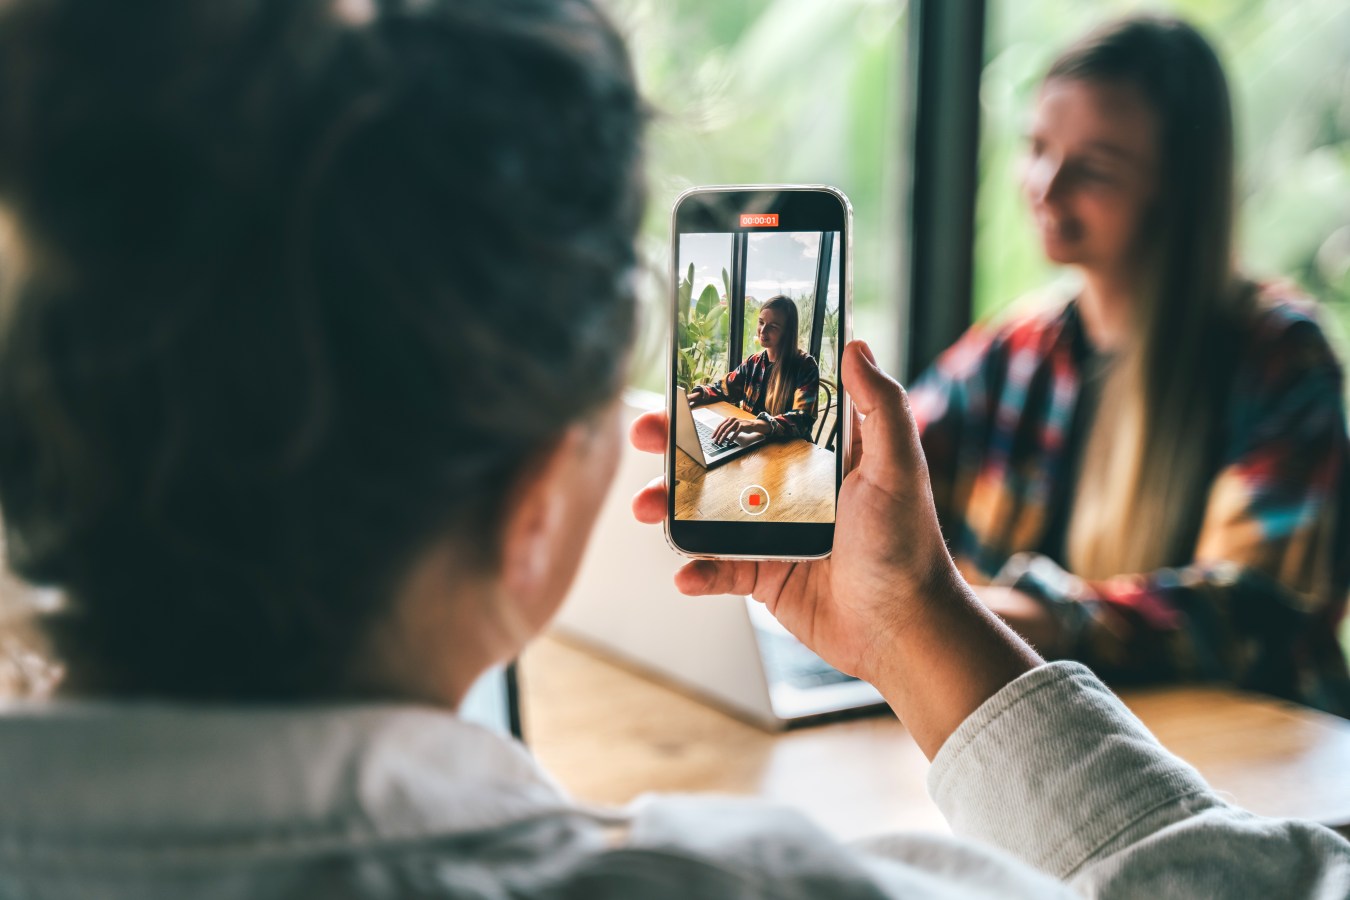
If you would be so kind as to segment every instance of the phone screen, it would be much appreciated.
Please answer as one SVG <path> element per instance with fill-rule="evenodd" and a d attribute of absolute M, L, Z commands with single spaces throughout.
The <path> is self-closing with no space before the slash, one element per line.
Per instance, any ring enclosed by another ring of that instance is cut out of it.
<path fill-rule="evenodd" d="M 668 528 L 672 543 L 687 553 L 799 558 L 825 555 L 832 545 L 837 491 L 845 467 L 839 451 L 847 422 L 841 412 L 839 361 L 848 332 L 848 203 L 837 191 L 819 188 L 740 188 L 695 190 L 678 200 L 673 219 L 673 334 L 671 383 Z"/>

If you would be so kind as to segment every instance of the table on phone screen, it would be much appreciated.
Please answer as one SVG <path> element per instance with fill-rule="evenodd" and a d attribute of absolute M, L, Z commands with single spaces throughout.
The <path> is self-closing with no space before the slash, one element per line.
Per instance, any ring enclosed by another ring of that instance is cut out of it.
<path fill-rule="evenodd" d="M 826 523 L 834 521 L 835 453 L 804 439 L 769 441 L 732 460 L 707 470 L 682 450 L 676 448 L 675 477 L 677 482 L 675 515 L 677 519 L 727 521 Z M 740 507 L 740 495 L 750 485 L 761 486 L 769 496 L 769 505 L 764 513 L 752 516 Z M 754 416 L 726 401 L 702 406 L 721 416 L 754 420 Z"/>

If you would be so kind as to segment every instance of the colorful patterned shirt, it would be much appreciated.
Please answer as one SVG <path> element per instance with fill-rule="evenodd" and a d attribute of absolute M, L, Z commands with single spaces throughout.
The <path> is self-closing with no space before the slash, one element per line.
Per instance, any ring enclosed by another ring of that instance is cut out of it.
<path fill-rule="evenodd" d="M 800 355 L 792 408 L 776 416 L 768 414 L 765 407 L 768 383 L 774 366 L 769 360 L 766 350 L 749 357 L 723 379 L 707 387 L 709 394 L 717 400 L 736 402 L 740 408 L 771 424 L 770 437 L 811 439 L 811 429 L 816 419 L 819 388 L 819 370 L 816 362 L 811 355 L 799 351 Z"/>
<path fill-rule="evenodd" d="M 1315 304 L 1266 287 L 1244 344 L 1233 348 L 1236 369 L 1222 422 L 1221 455 L 1207 485 L 1204 514 L 1191 557 L 1170 567 L 1089 582 L 1076 577 L 1042 554 L 1055 500 L 1076 471 L 1068 437 L 1085 378 L 1073 348 L 1079 323 L 1074 303 L 971 329 L 914 384 L 910 396 L 927 458 L 940 520 L 954 558 L 971 582 L 1008 584 L 1037 598 L 1054 614 L 1077 657 L 1117 682 L 1219 679 L 1350 716 L 1350 676 L 1336 637 L 1350 586 L 1350 460 L 1342 395 L 1342 371 L 1317 322 Z"/>

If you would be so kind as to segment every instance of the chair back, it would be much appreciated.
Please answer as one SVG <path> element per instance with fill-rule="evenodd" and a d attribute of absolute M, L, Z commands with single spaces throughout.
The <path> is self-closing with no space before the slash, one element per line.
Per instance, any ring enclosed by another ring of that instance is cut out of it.
<path fill-rule="evenodd" d="M 827 379 L 821 378 L 819 382 L 819 390 L 825 394 L 825 400 L 824 409 L 819 414 L 816 433 L 813 442 L 819 445 L 825 433 L 829 414 L 835 405 L 835 397 L 837 393 L 837 387 Z M 827 442 L 824 446 L 828 449 L 833 449 L 833 445 L 837 431 L 837 414 L 834 426 L 830 428 Z"/>

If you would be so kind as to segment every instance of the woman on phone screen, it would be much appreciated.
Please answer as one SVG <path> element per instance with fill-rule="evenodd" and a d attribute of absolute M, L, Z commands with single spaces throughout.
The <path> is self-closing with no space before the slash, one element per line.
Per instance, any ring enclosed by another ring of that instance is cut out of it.
<path fill-rule="evenodd" d="M 799 348 L 799 319 L 796 305 L 790 298 L 779 294 L 764 303 L 758 316 L 757 339 L 764 350 L 752 355 L 716 384 L 695 387 L 687 394 L 692 405 L 721 401 L 736 402 L 741 408 L 757 417 L 754 421 L 729 416 L 714 430 L 714 441 L 728 441 L 741 434 L 761 434 L 773 439 L 810 438 L 810 430 L 815 421 L 820 371 L 814 358 Z"/>
<path fill-rule="evenodd" d="M 1077 658 L 1117 681 L 1217 679 L 1350 714 L 1350 680 L 1334 633 L 1345 608 L 1348 574 L 1345 547 L 1347 441 L 1340 367 L 1318 324 L 1317 307 L 1287 285 L 1248 280 L 1234 268 L 1234 131 L 1228 91 L 1216 53 L 1192 27 L 1172 19 L 1135 16 L 1104 27 L 1068 49 L 1051 67 L 1038 94 L 1021 185 L 1046 257 L 1079 273 L 1082 288 L 1071 301 L 1020 309 L 999 323 L 973 326 L 914 386 L 912 400 L 932 474 L 939 514 L 954 555 L 987 604 L 1048 654 Z"/>

